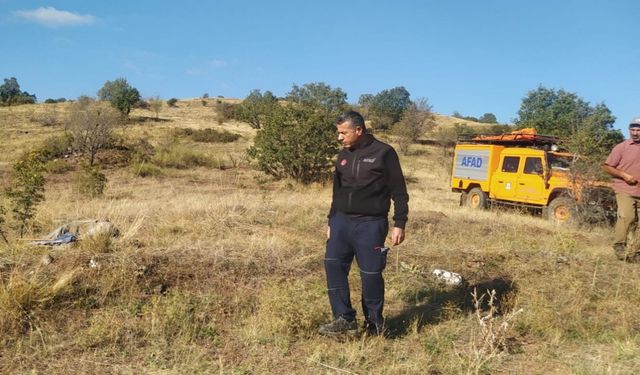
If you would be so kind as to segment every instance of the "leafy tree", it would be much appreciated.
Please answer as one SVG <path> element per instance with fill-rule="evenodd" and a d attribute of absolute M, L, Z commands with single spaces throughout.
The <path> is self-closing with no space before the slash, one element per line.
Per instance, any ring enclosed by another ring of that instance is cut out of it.
<path fill-rule="evenodd" d="M 237 115 L 240 120 L 248 123 L 253 128 L 260 129 L 266 118 L 270 117 L 272 112 L 279 106 L 277 98 L 269 91 L 265 91 L 263 95 L 258 89 L 253 89 L 238 107 Z"/>
<path fill-rule="evenodd" d="M 286 96 L 286 100 L 303 105 L 307 108 L 314 107 L 317 109 L 322 110 L 336 117 L 347 108 L 347 95 L 342 89 L 338 88 L 334 89 L 324 83 L 321 82 L 317 83 L 307 83 L 302 86 L 298 86 L 294 84 L 291 90 Z"/>
<path fill-rule="evenodd" d="M 446 156 L 449 150 L 453 149 L 457 139 L 457 133 L 455 128 L 447 126 L 448 127 L 439 126 L 433 131 L 432 135 L 436 143 L 442 147 L 443 156 L 444 154 Z"/>
<path fill-rule="evenodd" d="M 518 128 L 535 127 L 539 133 L 556 136 L 564 140 L 566 147 L 571 151 L 589 158 L 600 159 L 604 157 L 615 144 L 623 140 L 622 134 L 617 130 L 612 129 L 615 118 L 607 107 L 602 103 L 592 106 L 577 95 L 563 90 L 549 89 L 541 86 L 534 90 L 530 91 L 523 99 L 518 113 L 519 117 L 515 122 Z"/>
<path fill-rule="evenodd" d="M 93 166 L 97 152 L 108 145 L 112 137 L 113 128 L 120 123 L 121 118 L 117 111 L 107 105 L 85 97 L 74 103 L 70 111 L 67 128 L 73 136 L 73 144 L 74 148 L 89 155 L 89 165 Z"/>
<path fill-rule="evenodd" d="M 427 99 L 421 98 L 410 104 L 408 108 L 403 113 L 400 121 L 395 124 L 392 129 L 393 133 L 398 136 L 399 147 L 402 152 L 408 153 L 410 145 L 418 140 L 419 137 L 423 135 L 425 131 L 430 130 L 435 126 L 434 117 L 432 111 L 432 107 L 428 104 Z"/>
<path fill-rule="evenodd" d="M 394 124 L 399 121 L 405 109 L 407 109 L 411 103 L 410 94 L 402 85 L 394 88 L 382 91 L 371 98 L 365 97 L 365 103 L 369 103 L 369 113 L 372 118 L 376 128 L 384 130 L 388 129 Z"/>
<path fill-rule="evenodd" d="M 479 119 L 478 117 L 478 122 L 492 124 L 497 124 L 498 122 L 496 116 L 492 113 L 484 113 Z"/>
<path fill-rule="evenodd" d="M 0 85 L 0 103 L 10 106 L 14 104 L 32 104 L 36 102 L 36 96 L 25 91 L 20 91 L 20 86 L 17 81 L 15 77 L 8 78 L 10 79 L 4 78 L 4 84 Z"/>
<path fill-rule="evenodd" d="M 240 110 L 240 104 L 236 104 L 222 101 L 218 99 L 215 105 L 216 119 L 218 124 L 221 125 L 225 122 L 228 121 L 241 118 L 239 114 Z"/>
<path fill-rule="evenodd" d="M 12 211 L 19 224 L 18 228 L 20 237 L 24 235 L 31 219 L 35 216 L 36 207 L 40 202 L 44 200 L 44 190 L 45 180 L 42 172 L 44 168 L 40 156 L 37 152 L 32 152 L 19 159 L 13 166 L 13 179 L 10 187 L 6 189 L 5 193 L 12 203 Z"/>
<path fill-rule="evenodd" d="M 456 138 L 460 139 L 461 138 L 468 138 L 473 136 L 477 133 L 475 129 L 468 125 L 463 123 L 455 123 L 453 126 L 454 131 L 456 135 Z"/>
<path fill-rule="evenodd" d="M 102 100 L 107 100 L 124 116 L 128 116 L 134 104 L 136 104 L 140 99 L 140 95 L 137 89 L 133 88 L 127 81 L 125 78 L 119 78 L 113 81 L 107 81 L 98 92 L 98 97 Z"/>
<path fill-rule="evenodd" d="M 277 179 L 290 177 L 304 184 L 325 180 L 330 174 L 331 161 L 337 150 L 337 144 L 335 135 L 334 114 L 329 108 L 336 110 L 340 107 L 338 100 L 329 105 L 328 101 L 318 100 L 301 100 L 290 105 L 275 107 L 257 132 L 254 145 L 248 151 L 249 156 L 257 161 L 258 168 Z M 331 97 L 339 96 L 339 92 L 329 90 L 324 93 L 332 92 Z"/>
<path fill-rule="evenodd" d="M 504 124 L 497 124 L 490 126 L 486 132 L 484 133 L 497 135 L 501 134 L 504 134 L 512 132 L 515 128 L 512 126 Z"/>
<path fill-rule="evenodd" d="M 21 91 L 20 90 L 20 86 L 17 81 L 15 77 L 8 78 L 10 79 L 4 78 L 4 84 L 0 86 L 0 100 L 7 105 L 11 105 L 14 101 L 16 97 L 20 95 Z"/>
<path fill-rule="evenodd" d="M 366 118 L 368 118 L 370 114 L 370 107 L 374 97 L 374 95 L 370 94 L 362 94 L 359 98 L 358 102 L 359 112 Z"/>
<path fill-rule="evenodd" d="M 157 96 L 153 97 L 148 100 L 150 108 L 155 114 L 157 120 L 159 117 L 159 113 L 162 107 L 163 103 L 163 101 Z"/>

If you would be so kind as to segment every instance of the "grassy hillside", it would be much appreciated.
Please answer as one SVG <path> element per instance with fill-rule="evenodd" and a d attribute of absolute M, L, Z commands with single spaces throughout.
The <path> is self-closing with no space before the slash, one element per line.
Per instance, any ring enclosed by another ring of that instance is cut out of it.
<path fill-rule="evenodd" d="M 108 219 L 120 229 L 119 238 L 99 238 L 60 248 L 37 247 L 18 239 L 10 229 L 10 246 L 0 242 L 0 373 L 67 374 L 211 373 L 232 374 L 292 373 L 457 374 L 633 374 L 640 366 L 640 266 L 616 261 L 610 248 L 610 227 L 559 228 L 538 217 L 511 210 L 472 211 L 458 206 L 459 197 L 448 189 L 450 159 L 439 149 L 419 144 L 402 162 L 410 194 L 410 216 L 405 243 L 390 250 L 386 273 L 388 339 L 359 337 L 340 342 L 317 335 L 318 325 L 328 321 L 330 308 L 325 293 L 323 259 L 330 185 L 302 186 L 290 181 L 275 182 L 251 168 L 243 153 L 256 132 L 243 123 L 216 123 L 212 98 L 204 107 L 200 100 L 180 101 L 176 108 L 163 108 L 158 122 L 150 111 L 134 110 L 132 124 L 115 132 L 131 146 L 145 138 L 155 149 L 158 166 L 149 177 L 141 177 L 122 150 L 108 150 L 98 155 L 109 182 L 103 198 L 87 198 L 77 195 L 74 182 L 81 169 L 78 154 L 64 159 L 71 167 L 47 174 L 46 199 L 39 207 L 29 237 L 37 239 L 64 222 L 85 219 Z M 67 104 L 0 107 L 0 189 L 10 184 L 11 166 L 22 152 L 40 146 L 48 136 L 60 135 Z M 192 130 L 212 128 L 242 135 L 232 144 L 196 142 L 176 128 Z M 467 282 L 461 287 L 446 286 L 429 275 L 436 268 L 460 273 Z M 475 288 L 481 294 L 496 290 L 495 315 L 485 299 L 475 306 L 471 294 Z M 196 167 L 176 168 L 169 162 L 188 156 L 207 161 Z M 355 263 L 351 280 L 354 306 L 359 306 L 359 280 Z M 45 253 L 54 260 L 47 266 L 41 261 Z M 15 223 L 9 214 L 7 227 Z"/>

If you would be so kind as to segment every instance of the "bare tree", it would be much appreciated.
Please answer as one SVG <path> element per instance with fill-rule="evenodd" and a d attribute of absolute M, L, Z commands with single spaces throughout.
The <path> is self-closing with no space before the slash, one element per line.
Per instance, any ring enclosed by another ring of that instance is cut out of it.
<path fill-rule="evenodd" d="M 148 100 L 151 109 L 156 115 L 156 119 L 160 118 L 159 117 L 159 113 L 162 107 L 163 103 L 163 101 L 157 96 L 153 97 Z"/>
<path fill-rule="evenodd" d="M 74 149 L 89 155 L 89 165 L 92 166 L 98 151 L 108 145 L 112 135 L 113 128 L 119 124 L 122 119 L 119 112 L 105 102 L 97 102 L 90 98 L 84 97 L 74 103 L 71 109 L 67 124 L 67 128 L 72 134 L 74 139 L 73 143 Z"/>
<path fill-rule="evenodd" d="M 432 129 L 435 125 L 434 117 L 430 106 L 425 98 L 420 98 L 410 104 L 404 111 L 399 122 L 394 125 L 392 132 L 398 136 L 399 148 L 403 153 L 407 153 L 411 144 L 416 142 L 425 132 Z"/>

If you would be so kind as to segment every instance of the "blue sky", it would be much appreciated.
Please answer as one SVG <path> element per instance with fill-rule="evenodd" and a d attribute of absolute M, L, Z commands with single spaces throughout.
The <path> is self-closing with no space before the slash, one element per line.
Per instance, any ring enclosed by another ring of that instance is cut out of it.
<path fill-rule="evenodd" d="M 203 94 L 242 98 L 255 88 L 285 95 L 294 83 L 322 82 L 344 89 L 350 102 L 357 102 L 360 95 L 404 85 L 414 98 L 426 97 L 435 112 L 450 115 L 454 110 L 471 117 L 493 112 L 501 123 L 514 120 L 524 95 L 540 86 L 574 92 L 593 105 L 604 102 L 617 118 L 615 126 L 625 130 L 631 117 L 640 116 L 640 2 L 633 0 L 552 0 L 370 1 L 258 1 L 148 1 L 58 1 L 0 0 L 0 37 L 3 52 L 0 61 L 0 78 L 16 77 L 23 90 L 36 94 L 39 99 L 95 95 L 106 80 L 124 77 L 146 97 L 177 98 L 199 97 Z"/>

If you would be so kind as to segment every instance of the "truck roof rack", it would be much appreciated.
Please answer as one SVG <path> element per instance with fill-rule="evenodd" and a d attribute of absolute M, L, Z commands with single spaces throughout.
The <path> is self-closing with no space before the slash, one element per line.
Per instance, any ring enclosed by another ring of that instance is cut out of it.
<path fill-rule="evenodd" d="M 532 128 L 525 128 L 514 132 L 496 135 L 482 134 L 475 135 L 469 138 L 459 139 L 459 142 L 465 143 L 486 144 L 492 144 L 510 146 L 534 147 L 549 148 L 553 145 L 558 145 L 559 141 L 558 137 L 537 134 L 536 130 Z"/>

